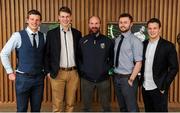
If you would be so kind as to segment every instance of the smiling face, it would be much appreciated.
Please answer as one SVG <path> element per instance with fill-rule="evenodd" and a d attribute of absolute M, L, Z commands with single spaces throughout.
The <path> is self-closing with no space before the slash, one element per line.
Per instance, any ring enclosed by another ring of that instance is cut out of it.
<path fill-rule="evenodd" d="M 65 12 L 61 11 L 59 14 L 59 21 L 63 28 L 68 28 L 71 24 L 72 18 L 70 13 Z"/>
<path fill-rule="evenodd" d="M 129 17 L 122 17 L 120 18 L 119 19 L 119 28 L 122 33 L 124 33 L 130 30 L 132 26 L 132 23 Z"/>
<path fill-rule="evenodd" d="M 154 22 L 150 23 L 149 23 L 147 27 L 148 34 L 150 38 L 150 40 L 155 40 L 159 38 L 160 37 L 160 33 L 161 29 L 158 23 Z"/>
<path fill-rule="evenodd" d="M 28 16 L 27 21 L 28 26 L 33 32 L 37 32 L 39 27 L 41 23 L 41 19 L 40 15 L 32 14 Z"/>
<path fill-rule="evenodd" d="M 95 33 L 95 34 L 99 32 L 100 32 L 100 19 L 98 17 L 94 16 L 90 18 L 89 21 L 89 32 L 91 33 Z"/>

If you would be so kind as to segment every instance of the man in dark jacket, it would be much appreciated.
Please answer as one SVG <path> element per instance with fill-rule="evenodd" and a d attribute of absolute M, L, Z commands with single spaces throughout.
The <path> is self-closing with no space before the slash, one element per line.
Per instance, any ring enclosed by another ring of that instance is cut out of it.
<path fill-rule="evenodd" d="M 71 27 L 72 15 L 71 10 L 67 7 L 61 7 L 59 10 L 59 18 L 60 27 L 58 27 L 52 30 L 48 31 L 47 36 L 46 50 L 45 55 L 46 53 L 45 60 L 45 64 L 46 68 L 45 69 L 47 72 L 50 79 L 52 90 L 52 100 L 53 112 L 61 112 L 63 111 L 68 112 L 72 112 L 74 109 L 76 93 L 77 87 L 78 89 L 79 77 L 77 71 L 78 64 L 77 63 L 77 51 L 79 40 L 81 37 L 81 32 Z M 64 99 L 65 101 L 65 109 L 64 106 Z"/>
<path fill-rule="evenodd" d="M 113 63 L 113 44 L 112 40 L 101 34 L 100 33 L 100 18 L 95 16 L 93 16 L 89 18 L 89 31 L 90 33 L 80 40 L 79 48 L 80 54 L 79 52 L 80 58 L 80 62 L 81 82 L 81 90 L 83 106 L 83 111 L 91 111 L 91 104 L 93 95 L 93 91 L 95 87 L 97 88 L 99 97 L 100 97 L 100 101 L 103 109 L 103 111 L 110 111 L 110 83 L 108 73 L 108 71 L 111 67 Z"/>
<path fill-rule="evenodd" d="M 144 44 L 143 57 L 142 70 L 142 74 L 141 81 L 143 85 L 142 91 L 144 103 L 145 105 L 145 111 L 148 112 L 167 112 L 168 110 L 168 90 L 172 81 L 173 81 L 178 70 L 178 66 L 177 53 L 174 45 L 170 42 L 165 40 L 161 37 L 160 36 L 161 25 L 160 20 L 156 18 L 151 18 L 147 23 L 149 38 L 149 40 L 145 41 Z"/>

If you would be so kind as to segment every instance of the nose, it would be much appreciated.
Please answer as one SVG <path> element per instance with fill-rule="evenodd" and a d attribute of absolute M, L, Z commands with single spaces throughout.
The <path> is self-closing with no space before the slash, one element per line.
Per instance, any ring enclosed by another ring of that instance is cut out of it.
<path fill-rule="evenodd" d="M 36 23 L 38 22 L 38 20 L 34 20 L 31 22 Z"/>

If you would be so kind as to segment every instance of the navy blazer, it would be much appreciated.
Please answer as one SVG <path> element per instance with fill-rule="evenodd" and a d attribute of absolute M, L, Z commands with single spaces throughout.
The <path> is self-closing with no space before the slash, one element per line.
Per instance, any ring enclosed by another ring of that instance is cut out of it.
<path fill-rule="evenodd" d="M 155 52 L 152 70 L 153 70 L 153 77 L 154 81 L 157 86 L 159 90 L 169 90 L 167 89 L 171 86 L 170 85 L 174 79 L 178 71 L 178 64 L 177 53 L 174 44 L 162 38 L 160 38 L 158 42 L 157 47 L 155 51 Z M 145 61 L 146 59 L 145 57 L 147 46 L 149 42 L 147 39 L 145 42 L 144 40 L 143 57 L 142 67 L 141 74 L 141 83 L 143 82 L 144 78 Z"/>
<path fill-rule="evenodd" d="M 60 64 L 60 58 L 61 48 L 60 27 L 58 27 L 56 28 L 51 30 L 47 32 L 46 40 L 45 55 L 45 71 L 46 73 L 50 73 L 52 78 L 56 78 L 58 71 L 60 67 L 59 68 Z M 75 62 L 77 67 L 78 67 L 77 59 L 78 53 L 78 46 L 80 38 L 82 37 L 81 32 L 73 28 L 71 28 L 73 37 L 73 42 L 75 58 Z"/>

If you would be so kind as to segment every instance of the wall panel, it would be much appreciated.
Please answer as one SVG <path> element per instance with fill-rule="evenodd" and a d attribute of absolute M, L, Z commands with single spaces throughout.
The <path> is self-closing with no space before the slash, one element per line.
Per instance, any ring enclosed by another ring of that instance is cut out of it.
<path fill-rule="evenodd" d="M 83 35 L 88 34 L 88 18 L 93 15 L 97 15 L 102 19 L 101 32 L 106 35 L 107 31 L 107 23 L 113 21 L 117 21 L 120 14 L 124 12 L 127 12 L 133 15 L 135 22 L 146 21 L 152 17 L 156 17 L 160 19 L 162 23 L 162 36 L 166 39 L 176 44 L 176 46 L 178 53 L 178 59 L 179 57 L 179 47 L 176 41 L 176 37 L 179 32 L 180 34 L 180 0 L 0 0 L 0 51 L 13 32 L 21 30 L 24 26 L 26 21 L 27 12 L 31 9 L 35 9 L 39 10 L 42 14 L 42 22 L 53 22 L 58 20 L 58 9 L 62 6 L 66 5 L 72 9 L 73 16 L 72 25 L 81 31 Z M 15 103 L 14 82 L 9 81 L 5 72 L 1 64 L 0 65 L 0 103 Z M 180 79 L 179 72 L 174 82 L 173 82 L 169 91 L 169 100 L 170 106 L 180 106 Z M 45 82 L 44 103 L 51 103 L 51 91 L 50 84 L 48 79 L 46 79 Z M 139 88 L 138 102 L 141 106 L 143 103 L 141 91 Z M 12 65 L 15 69 L 16 62 L 15 58 L 15 53 L 14 52 L 11 57 L 10 57 L 12 61 Z M 112 97 L 111 98 L 112 102 L 116 102 L 116 98 L 114 94 L 114 90 L 112 85 L 111 93 Z M 80 94 L 80 87 L 77 93 L 77 101 L 79 102 L 81 101 Z M 96 93 L 94 101 L 98 100 Z"/>

